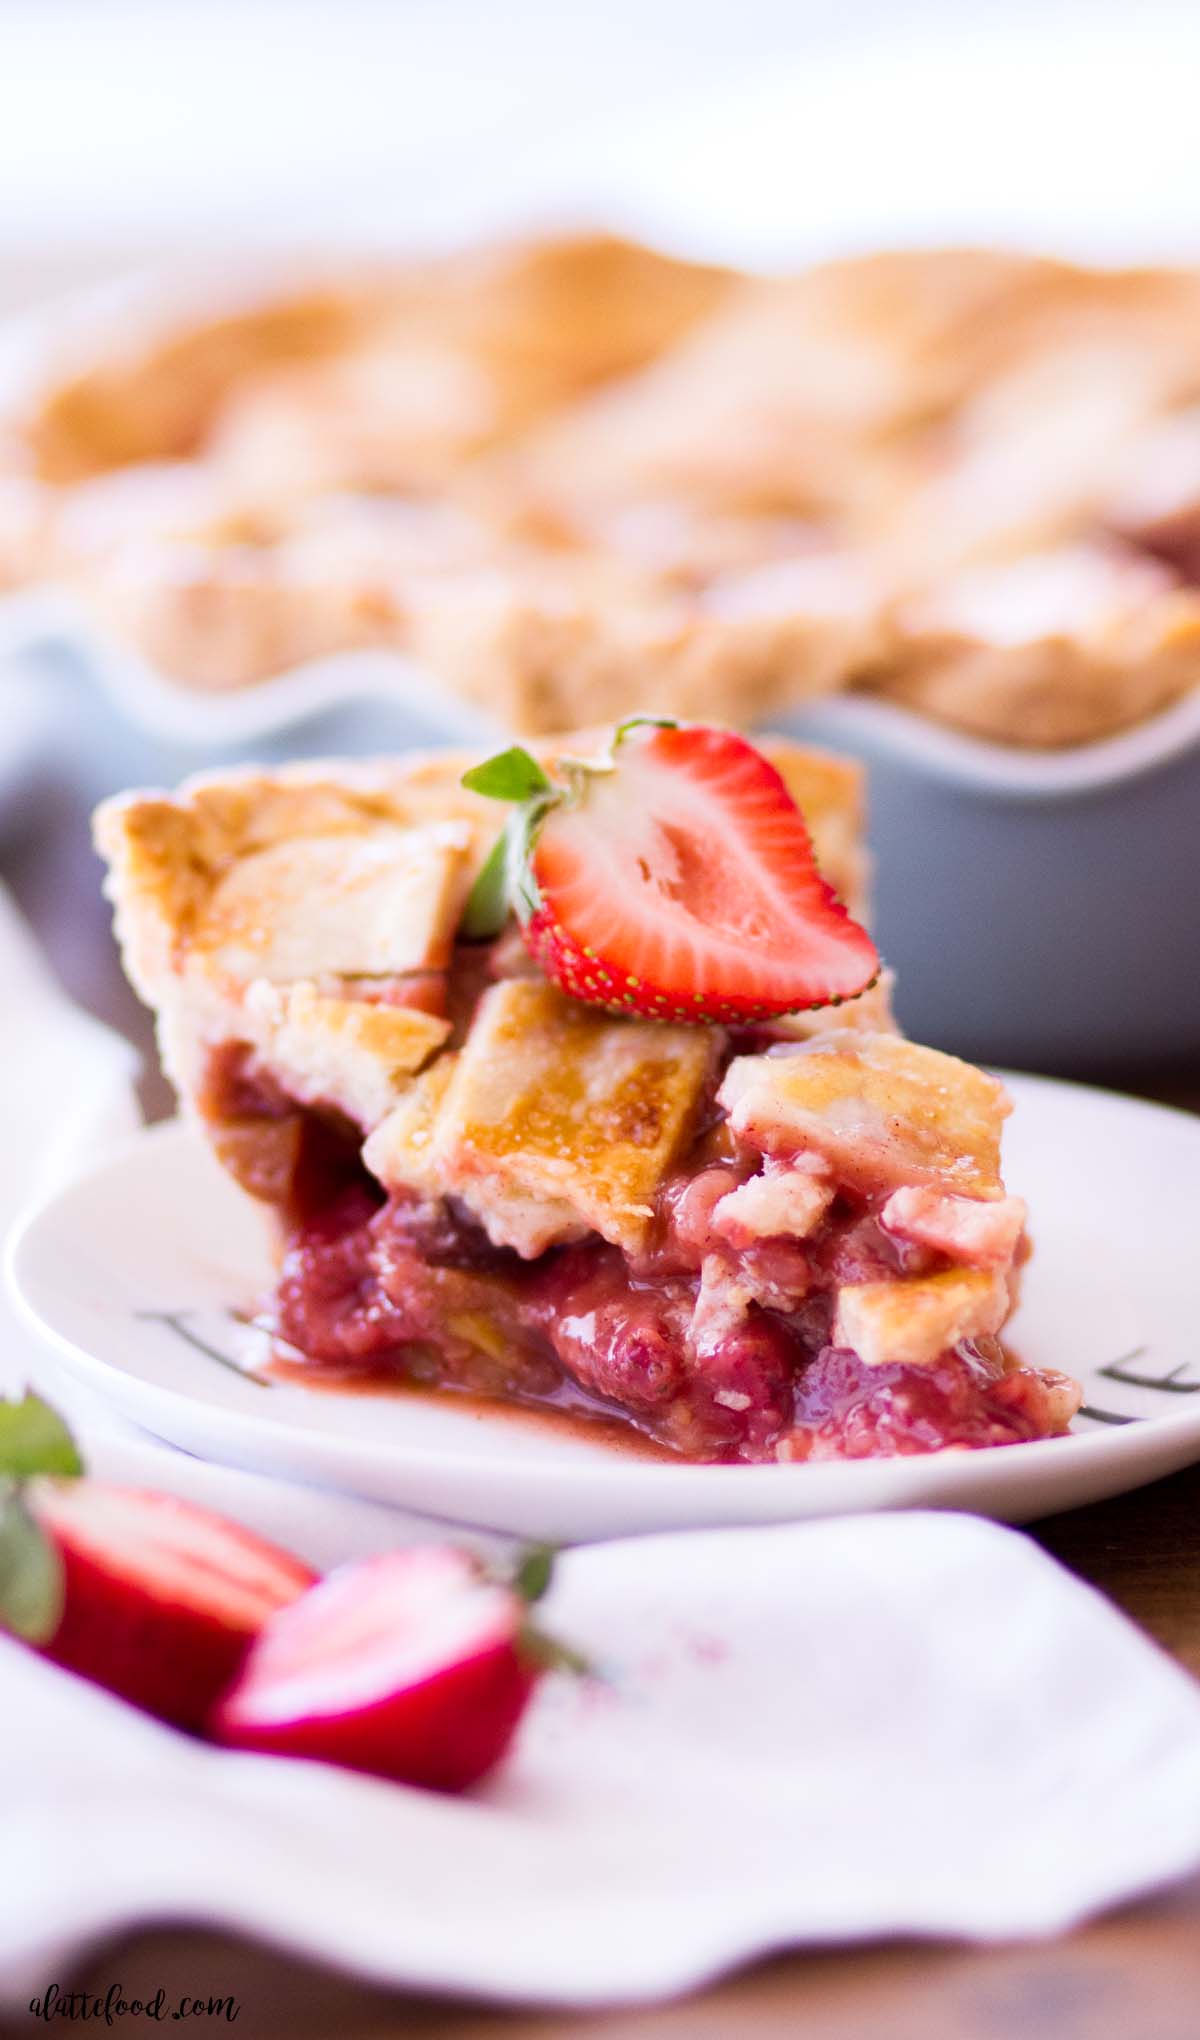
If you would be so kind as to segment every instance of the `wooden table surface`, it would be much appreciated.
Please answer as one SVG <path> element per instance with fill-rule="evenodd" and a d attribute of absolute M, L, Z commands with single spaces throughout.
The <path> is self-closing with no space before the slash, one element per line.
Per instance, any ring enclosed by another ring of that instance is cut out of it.
<path fill-rule="evenodd" d="M 501 2011 L 380 1992 L 243 1943 L 196 1932 L 149 1932 L 100 1953 L 63 1984 L 101 1993 L 118 1981 L 127 1995 L 230 1995 L 241 2007 L 235 2030 L 247 2040 L 435 2040 L 748 2040 L 790 2040 L 812 2034 L 823 2040 L 1088 2040 L 1197 2040 L 1200 2035 L 1200 1878 L 1199 1874 L 1181 1889 L 1128 1908 L 1053 1942 L 985 1950 L 924 1944 L 787 1956 L 757 1965 L 694 1997 L 662 2007 L 588 2015 Z M 1194 1675 L 1200 1676 L 1200 1465 L 1138 1492 L 1042 1522 L 1030 1534 L 1077 1575 L 1097 1586 Z M 1141 1085 L 1171 1102 L 1200 1110 L 1200 1084 L 1182 1079 Z M 27 2021 L 0 2029 L 0 2036 L 46 2029 Z M 129 2020 L 116 2030 L 152 2030 L 145 2021 Z M 214 2031 L 207 2019 L 192 2030 Z"/>

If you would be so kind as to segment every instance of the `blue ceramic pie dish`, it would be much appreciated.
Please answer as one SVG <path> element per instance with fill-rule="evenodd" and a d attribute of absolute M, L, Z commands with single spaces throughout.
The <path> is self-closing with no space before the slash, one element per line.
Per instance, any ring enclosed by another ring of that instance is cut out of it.
<path fill-rule="evenodd" d="M 881 948 L 897 972 L 897 1009 L 903 1025 L 917 1038 L 980 1060 L 1083 1075 L 1190 1059 L 1200 1072 L 1200 689 L 1146 723 L 1103 742 L 1055 753 L 1024 751 L 959 735 L 891 703 L 854 695 L 823 701 L 775 723 L 789 733 L 857 757 L 868 770 L 874 873 L 874 926 Z"/>

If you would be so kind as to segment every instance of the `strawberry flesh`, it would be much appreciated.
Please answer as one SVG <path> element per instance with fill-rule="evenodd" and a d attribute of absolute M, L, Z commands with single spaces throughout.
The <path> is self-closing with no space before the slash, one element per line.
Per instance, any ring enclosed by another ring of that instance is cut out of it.
<path fill-rule="evenodd" d="M 31 1483 L 26 1497 L 37 1522 L 58 1549 L 64 1569 L 65 1600 L 61 1622 L 42 1654 L 178 1727 L 199 1732 L 217 1696 L 236 1678 L 251 1643 L 266 1618 L 305 1592 L 317 1576 L 302 1562 L 224 1518 L 172 1496 L 83 1479 L 66 1482 L 41 1480 Z"/>
<path fill-rule="evenodd" d="M 520 1643 L 528 1610 L 518 1592 L 488 1579 L 468 1554 L 448 1547 L 420 1547 L 386 1554 L 343 1567 L 265 1625 L 234 1688 L 217 1704 L 208 1726 L 216 1741 L 248 1750 L 317 1760 L 415 1785 L 456 1792 L 474 1784 L 498 1763 L 511 1741 L 539 1673 Z"/>
<path fill-rule="evenodd" d="M 615 746 L 613 769 L 581 774 L 578 797 L 552 807 L 535 835 L 529 863 L 539 899 L 523 930 L 527 947 L 549 977 L 577 999 L 657 1019 L 738 1024 L 855 997 L 874 981 L 880 962 L 871 939 L 846 911 L 817 870 L 807 827 L 780 774 L 749 742 L 729 731 L 700 726 L 633 729 Z"/>

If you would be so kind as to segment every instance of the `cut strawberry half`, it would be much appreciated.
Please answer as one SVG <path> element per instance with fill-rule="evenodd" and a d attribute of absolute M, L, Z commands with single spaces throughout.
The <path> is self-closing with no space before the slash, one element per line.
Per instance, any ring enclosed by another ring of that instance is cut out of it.
<path fill-rule="evenodd" d="M 780 774 L 748 741 L 727 729 L 634 723 L 619 728 L 608 759 L 573 767 L 569 786 L 556 789 L 528 759 L 541 784 L 513 771 L 514 752 L 467 775 L 467 783 L 486 793 L 504 784 L 521 787 L 522 806 L 507 832 L 508 893 L 522 925 L 526 946 L 550 979 L 576 999 L 629 1013 L 671 1021 L 746 1023 L 857 997 L 880 971 L 876 948 L 818 872 L 807 827 Z"/>
<path fill-rule="evenodd" d="M 468 1553 L 448 1547 L 417 1547 L 347 1565 L 265 1625 L 234 1688 L 218 1703 L 209 1726 L 216 1740 L 242 1749 L 314 1759 L 412 1784 L 452 1791 L 465 1789 L 485 1775 L 505 1753 L 538 1677 L 542 1654 L 527 1630 L 527 1604 L 517 1588 L 491 1580 Z"/>
<path fill-rule="evenodd" d="M 25 1498 L 32 1517 L 62 1559 L 64 1595 L 61 1620 L 42 1650 L 50 1659 L 182 1728 L 199 1731 L 217 1697 L 236 1676 L 254 1637 L 268 1617 L 307 1591 L 317 1576 L 302 1562 L 224 1518 L 169 1495 L 115 1486 L 85 1478 L 66 1482 L 42 1479 L 30 1483 Z"/>

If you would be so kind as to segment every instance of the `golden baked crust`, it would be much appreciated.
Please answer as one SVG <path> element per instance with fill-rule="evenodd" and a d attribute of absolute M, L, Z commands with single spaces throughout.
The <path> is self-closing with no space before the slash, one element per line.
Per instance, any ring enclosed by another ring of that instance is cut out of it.
<path fill-rule="evenodd" d="M 639 707 L 744 724 L 831 689 L 861 685 L 995 740 L 1047 746 L 1086 742 L 1148 715 L 1195 683 L 1200 548 L 1200 270 L 1100 270 L 986 250 L 901 252 L 827 264 L 790 279 L 750 281 L 598 235 L 484 251 L 252 303 L 103 348 L 0 425 L 0 584 L 49 570 L 73 585 L 160 669 L 200 688 L 240 687 L 329 652 L 381 646 L 413 657 L 518 729 L 538 733 Z M 1044 559 L 1089 557 L 1098 591 L 1081 616 L 1021 635 L 1022 589 Z M 997 576 L 984 631 L 946 621 L 974 574 Z"/>
<path fill-rule="evenodd" d="M 266 302 L 251 302 L 211 319 L 182 318 L 147 336 L 133 332 L 118 336 L 103 357 L 68 375 L 32 404 L 23 425 L 33 473 L 47 483 L 72 483 L 129 463 L 180 458 L 196 450 L 226 395 L 266 366 L 326 356 L 353 344 L 373 321 L 377 293 L 366 284 L 360 288 L 327 286 Z"/>
<path fill-rule="evenodd" d="M 95 820 L 96 844 L 110 866 L 110 886 L 127 963 L 139 988 L 175 968 L 190 946 L 216 886 L 239 863 L 278 846 L 309 839 L 370 837 L 381 831 L 466 829 L 464 884 L 468 884 L 499 830 L 495 803 L 461 786 L 462 773 L 478 758 L 472 753 L 437 751 L 387 759 L 297 763 L 270 770 L 248 767 L 195 776 L 173 795 L 133 791 L 102 803 Z M 852 912 L 863 911 L 867 870 L 862 838 L 864 774 L 857 762 L 769 736 L 759 746 L 780 772 L 806 817 L 819 865 Z M 608 731 L 598 726 L 569 732 L 534 747 L 548 770 L 563 756 L 586 756 L 606 742 Z"/>
<path fill-rule="evenodd" d="M 896 604 L 889 652 L 861 683 L 979 737 L 1047 749 L 1086 742 L 1135 724 L 1184 693 L 1200 675 L 1200 588 L 1183 587 L 1152 557 L 1125 554 L 1113 546 L 1080 545 L 969 567 L 946 577 L 938 588 Z"/>
<path fill-rule="evenodd" d="M 1010 1306 L 1008 1289 L 1001 1276 L 974 1269 L 952 1269 L 928 1276 L 841 1287 L 833 1331 L 835 1343 L 852 1348 L 869 1365 L 925 1365 L 962 1341 L 996 1334 L 1007 1318 Z"/>
<path fill-rule="evenodd" d="M 943 413 L 970 385 L 994 346 L 997 307 L 1008 312 L 1055 273 L 1053 266 L 1004 255 L 958 251 L 883 255 L 818 267 L 794 278 L 749 283 L 679 345 L 637 377 L 598 394 L 530 436 L 496 465 L 497 480 L 511 501 L 570 526 L 637 502 L 694 504 L 738 517 L 820 517 L 874 498 L 873 454 L 887 462 L 889 441 Z"/>
<path fill-rule="evenodd" d="M 907 1185 L 929 1185 L 946 1194 L 989 1200 L 1003 1194 L 999 1171 L 1001 1127 L 1010 1106 L 1000 1082 L 961 1060 L 888 1034 L 863 1034 L 835 1029 L 788 1053 L 735 1059 L 726 1073 L 719 1098 L 738 1137 L 770 1156 L 787 1159 L 799 1150 L 820 1155 L 840 1180 L 867 1192 Z"/>
<path fill-rule="evenodd" d="M 435 1114 L 429 1154 L 416 1188 L 431 1165 L 441 1186 L 477 1215 L 495 1243 L 514 1247 L 525 1259 L 593 1231 L 629 1252 L 637 1252 L 650 1232 L 657 1191 L 690 1142 L 715 1067 L 719 1030 L 627 1021 L 580 1005 L 538 979 L 509 979 L 485 991 Z M 384 1122 L 368 1157 L 389 1189 L 406 1181 Z"/>
<path fill-rule="evenodd" d="M 402 290 L 393 285 L 391 313 L 379 318 L 364 344 L 317 363 L 254 376 L 233 393 L 213 422 L 213 455 L 241 485 L 281 490 L 328 488 L 423 492 L 451 483 L 465 462 L 511 437 L 592 385 L 639 369 L 721 302 L 733 283 L 726 271 L 672 260 L 615 237 L 598 235 L 498 248 L 433 266 Z"/>
<path fill-rule="evenodd" d="M 878 593 L 864 564 L 841 551 L 814 549 L 775 574 L 762 567 L 713 574 L 696 587 L 610 554 L 535 548 L 530 542 L 507 540 L 485 572 L 473 567 L 409 588 L 403 644 L 463 696 L 501 714 L 510 727 L 535 733 L 556 729 L 583 711 L 616 719 L 636 708 L 696 720 L 763 724 L 775 711 L 830 691 L 882 649 Z"/>
<path fill-rule="evenodd" d="M 227 406 L 241 416 L 257 394 L 313 389 L 314 399 L 332 374 L 331 405 L 314 417 L 316 437 L 342 414 L 350 431 L 361 415 L 362 392 L 353 365 L 396 366 L 399 383 L 415 400 L 405 413 L 418 424 L 421 398 L 433 407 L 446 360 L 463 368 L 464 400 L 448 416 L 448 453 L 475 442 L 467 424 L 483 398 L 490 406 L 480 444 L 602 377 L 636 368 L 718 302 L 730 283 L 727 271 L 675 261 L 609 235 L 595 235 L 517 244 L 393 269 L 362 269 L 319 284 L 281 285 L 267 297 L 247 286 L 216 316 L 198 316 L 187 307 L 160 315 L 149 332 L 115 323 L 87 359 L 32 396 L 21 423 L 33 473 L 46 482 L 73 482 L 131 462 L 173 460 L 196 452 L 211 433 L 220 436 Z M 389 391 L 386 386 L 374 394 L 386 414 Z M 339 374 L 350 374 L 339 400 Z"/>

